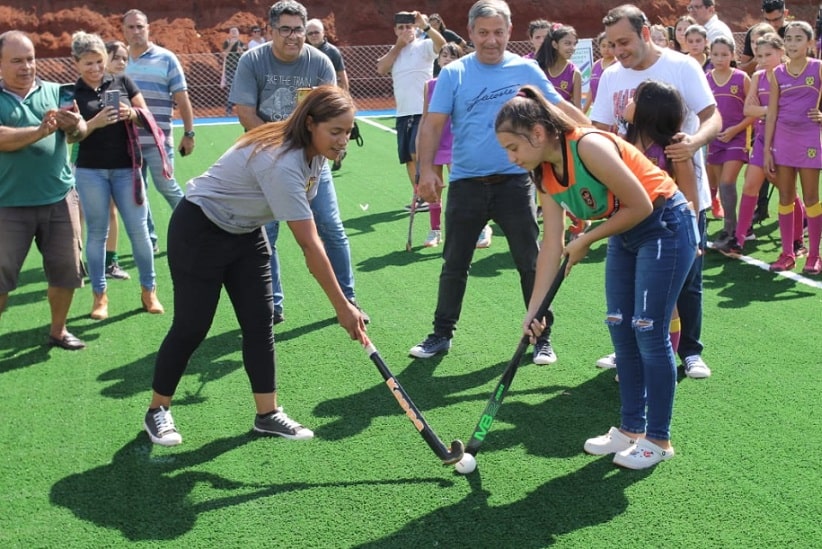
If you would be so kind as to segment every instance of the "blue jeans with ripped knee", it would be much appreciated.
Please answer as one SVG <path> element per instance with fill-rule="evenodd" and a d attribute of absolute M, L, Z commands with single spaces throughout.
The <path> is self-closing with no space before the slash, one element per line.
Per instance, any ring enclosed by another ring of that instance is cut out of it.
<path fill-rule="evenodd" d="M 615 351 L 621 401 L 621 429 L 633 433 L 645 433 L 647 437 L 660 440 L 670 440 L 670 427 L 676 383 L 676 364 L 669 336 L 669 326 L 677 299 L 696 256 L 698 240 L 696 216 L 681 193 L 677 193 L 663 205 L 655 209 L 650 216 L 626 232 L 609 237 L 606 259 L 606 279 L 607 323 Z"/>

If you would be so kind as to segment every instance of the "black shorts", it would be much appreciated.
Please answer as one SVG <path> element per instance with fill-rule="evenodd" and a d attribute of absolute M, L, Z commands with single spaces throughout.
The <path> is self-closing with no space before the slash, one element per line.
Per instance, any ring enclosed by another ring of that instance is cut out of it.
<path fill-rule="evenodd" d="M 419 125 L 422 115 L 409 115 L 396 118 L 397 143 L 398 147 L 398 155 L 400 163 L 403 164 L 413 160 L 416 156 L 416 138 Z"/>

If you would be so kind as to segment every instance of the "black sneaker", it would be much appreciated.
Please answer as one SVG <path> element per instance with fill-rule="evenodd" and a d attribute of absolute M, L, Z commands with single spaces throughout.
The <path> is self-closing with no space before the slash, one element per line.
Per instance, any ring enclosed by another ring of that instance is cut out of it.
<path fill-rule="evenodd" d="M 734 235 L 723 229 L 718 233 L 713 241 L 713 246 L 715 249 L 720 247 L 731 239 Z"/>
<path fill-rule="evenodd" d="M 768 209 L 762 210 L 757 209 L 754 213 L 752 220 L 752 224 L 762 224 L 765 220 L 769 218 L 769 212 L 766 210 Z"/>
<path fill-rule="evenodd" d="M 795 240 L 793 246 L 794 252 L 794 256 L 797 258 L 806 257 L 808 254 L 808 250 L 805 246 L 802 240 Z"/>
<path fill-rule="evenodd" d="M 410 355 L 419 358 L 429 358 L 438 354 L 449 350 L 451 346 L 451 342 L 450 338 L 443 336 L 439 336 L 435 334 L 429 334 L 426 340 L 408 350 Z"/>
<path fill-rule="evenodd" d="M 348 300 L 350 304 L 351 304 L 362 314 L 365 325 L 370 323 L 370 316 L 360 307 L 355 298 L 349 298 Z"/>
<path fill-rule="evenodd" d="M 117 279 L 122 280 L 130 280 L 130 275 L 120 267 L 118 263 L 112 263 L 106 267 L 105 272 L 105 278 Z"/>
<path fill-rule="evenodd" d="M 422 199 L 418 198 L 416 203 L 416 207 L 415 212 L 429 212 L 429 204 Z M 412 205 L 410 204 L 403 207 L 407 211 L 411 211 Z"/>
<path fill-rule="evenodd" d="M 273 325 L 277 325 L 285 321 L 284 314 L 275 310 L 273 314 Z"/>
<path fill-rule="evenodd" d="M 174 446 L 182 443 L 182 438 L 176 428 L 170 411 L 162 406 L 154 412 L 148 411 L 145 416 L 144 421 L 144 427 L 150 438 L 153 443 L 165 446 Z"/>
<path fill-rule="evenodd" d="M 550 339 L 538 339 L 534 346 L 533 355 L 533 363 L 537 365 L 549 365 L 554 363 L 557 361 L 557 357 L 552 347 Z"/>
<path fill-rule="evenodd" d="M 297 440 L 310 439 L 314 437 L 314 432 L 288 417 L 282 407 L 278 407 L 276 411 L 262 417 L 258 415 L 255 417 L 253 429 L 255 432 L 273 435 L 281 436 L 288 439 Z"/>
<path fill-rule="evenodd" d="M 730 239 L 715 248 L 719 251 L 719 252 L 728 257 L 737 258 L 743 255 L 743 250 L 742 246 L 738 243 L 736 237 L 729 238 Z"/>

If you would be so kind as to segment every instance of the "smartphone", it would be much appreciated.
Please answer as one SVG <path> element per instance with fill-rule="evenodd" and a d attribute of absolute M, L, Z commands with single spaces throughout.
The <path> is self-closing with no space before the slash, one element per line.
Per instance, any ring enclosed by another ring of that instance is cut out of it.
<path fill-rule="evenodd" d="M 671 43 L 675 41 L 675 28 L 672 26 L 667 26 L 667 31 L 668 39 Z"/>
<path fill-rule="evenodd" d="M 120 90 L 107 90 L 104 95 L 104 107 L 113 107 L 119 110 L 120 96 Z"/>
<path fill-rule="evenodd" d="M 59 108 L 62 110 L 71 110 L 74 108 L 75 84 L 65 84 L 60 86 L 59 91 Z"/>
<path fill-rule="evenodd" d="M 404 12 L 400 12 L 395 14 L 394 19 L 394 25 L 401 24 L 413 24 L 417 21 L 414 13 Z"/>

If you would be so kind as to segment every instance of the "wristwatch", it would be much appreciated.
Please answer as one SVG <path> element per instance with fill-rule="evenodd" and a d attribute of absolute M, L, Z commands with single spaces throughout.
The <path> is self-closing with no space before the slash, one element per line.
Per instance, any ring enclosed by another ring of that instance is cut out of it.
<path fill-rule="evenodd" d="M 430 24 L 427 24 L 422 30 L 423 32 L 427 32 L 429 31 L 431 27 Z"/>
<path fill-rule="evenodd" d="M 192 129 L 191 131 L 184 131 L 183 134 L 184 137 L 194 138 L 195 137 L 195 133 Z"/>

